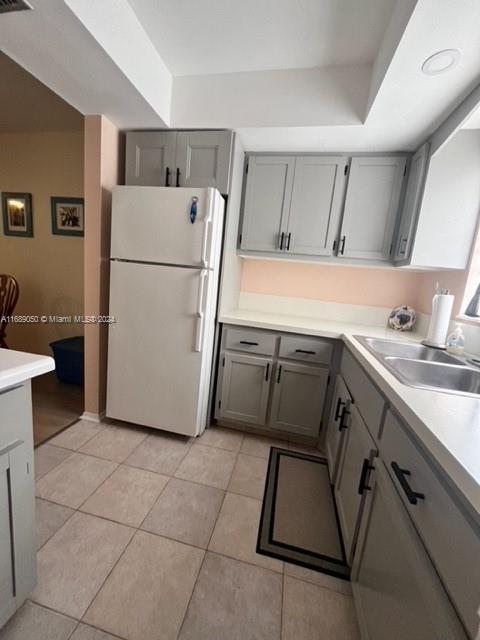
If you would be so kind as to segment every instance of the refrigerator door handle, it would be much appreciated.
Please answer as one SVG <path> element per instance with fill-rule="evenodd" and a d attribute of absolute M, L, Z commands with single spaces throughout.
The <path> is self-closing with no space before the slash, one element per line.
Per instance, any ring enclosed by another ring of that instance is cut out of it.
<path fill-rule="evenodd" d="M 195 350 L 197 352 L 201 352 L 203 347 L 204 327 L 204 319 L 205 315 L 204 308 L 204 302 L 205 282 L 208 275 L 207 270 L 202 270 L 200 274 L 200 280 L 198 292 L 197 307 L 197 324 L 196 329 Z"/>
<path fill-rule="evenodd" d="M 206 218 L 204 225 L 204 231 L 203 235 L 202 248 L 201 263 L 203 267 L 207 268 L 208 266 L 209 242 L 211 238 L 211 232 L 210 234 L 211 224 L 211 218 Z"/>

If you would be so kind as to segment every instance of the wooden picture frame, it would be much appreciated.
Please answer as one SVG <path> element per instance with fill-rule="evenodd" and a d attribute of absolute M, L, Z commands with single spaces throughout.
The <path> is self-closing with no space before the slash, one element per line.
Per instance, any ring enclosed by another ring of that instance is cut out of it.
<path fill-rule="evenodd" d="M 84 237 L 84 198 L 60 197 L 51 197 L 51 207 L 52 233 L 55 235 L 62 235 L 76 237 Z"/>
<path fill-rule="evenodd" d="M 2 206 L 3 228 L 5 236 L 29 237 L 33 237 L 32 199 L 31 193 L 9 192 L 2 192 Z"/>

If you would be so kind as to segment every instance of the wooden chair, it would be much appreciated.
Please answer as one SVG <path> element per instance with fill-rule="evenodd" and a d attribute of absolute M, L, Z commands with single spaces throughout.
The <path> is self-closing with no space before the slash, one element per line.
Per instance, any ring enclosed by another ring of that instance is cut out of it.
<path fill-rule="evenodd" d="M 6 274 L 0 274 L 0 348 L 9 348 L 5 341 L 6 335 L 6 331 L 8 324 L 8 316 L 12 315 L 19 297 L 19 286 L 17 281 L 13 276 Z"/>

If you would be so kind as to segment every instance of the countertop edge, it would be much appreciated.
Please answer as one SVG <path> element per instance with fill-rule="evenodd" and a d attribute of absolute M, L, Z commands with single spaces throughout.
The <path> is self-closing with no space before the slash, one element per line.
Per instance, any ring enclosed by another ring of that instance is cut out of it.
<path fill-rule="evenodd" d="M 0 391 L 24 382 L 32 378 L 49 372 L 55 370 L 55 363 L 53 358 L 49 356 L 32 356 L 32 360 L 28 362 L 23 362 L 17 365 L 11 366 L 4 370 L 0 370 Z"/>

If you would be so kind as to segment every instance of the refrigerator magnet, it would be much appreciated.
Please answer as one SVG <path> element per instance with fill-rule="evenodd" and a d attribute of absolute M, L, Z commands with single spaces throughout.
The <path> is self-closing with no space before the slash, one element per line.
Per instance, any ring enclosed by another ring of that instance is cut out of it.
<path fill-rule="evenodd" d="M 190 221 L 193 225 L 195 221 L 197 216 L 197 207 L 198 197 L 194 196 L 193 198 L 192 196 L 192 201 L 190 209 Z"/>

